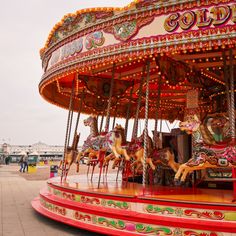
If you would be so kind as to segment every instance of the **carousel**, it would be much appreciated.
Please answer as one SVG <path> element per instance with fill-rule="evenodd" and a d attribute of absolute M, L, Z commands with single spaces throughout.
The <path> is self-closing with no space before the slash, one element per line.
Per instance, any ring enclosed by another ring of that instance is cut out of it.
<path fill-rule="evenodd" d="M 66 15 L 51 31 L 44 47 L 40 52 L 44 74 L 39 84 L 39 92 L 44 99 L 54 105 L 69 110 L 66 128 L 64 157 L 60 164 L 61 176 L 47 180 L 47 188 L 41 190 L 38 197 L 31 202 L 35 210 L 46 217 L 76 227 L 108 235 L 126 235 L 225 236 L 236 235 L 236 173 L 234 77 L 236 70 L 236 4 L 234 0 L 164 0 L 137 0 L 122 8 L 95 8 L 79 10 L 75 13 Z M 160 128 L 162 121 L 176 122 L 180 120 L 179 126 L 168 133 L 163 133 Z M 90 128 L 90 133 L 84 142 L 82 148 L 78 149 L 80 134 Z M 80 175 L 79 168 L 85 158 L 88 169 L 87 175 Z M 71 165 L 76 165 L 78 174 L 70 175 Z M 83 125 L 78 126 L 81 114 L 87 114 L 87 118 L 83 121 Z M 125 125 L 116 124 L 116 118 L 125 118 Z M 138 133 L 140 120 L 144 123 L 144 129 Z M 128 130 L 133 130 L 128 140 Z M 94 173 L 95 167 L 99 170 L 99 174 Z M 155 125 L 150 130 L 150 121 Z"/>

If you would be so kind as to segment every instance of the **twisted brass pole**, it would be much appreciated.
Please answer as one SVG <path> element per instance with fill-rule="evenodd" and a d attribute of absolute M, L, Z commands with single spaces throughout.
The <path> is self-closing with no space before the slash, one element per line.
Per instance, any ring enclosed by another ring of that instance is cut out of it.
<path fill-rule="evenodd" d="M 231 108 L 231 131 L 232 143 L 235 144 L 235 136 L 236 138 L 235 133 L 235 107 L 234 90 L 234 72 L 233 55 L 233 50 L 231 47 L 230 52 L 230 82 L 231 98 L 231 102 L 230 100 Z"/>
<path fill-rule="evenodd" d="M 110 88 L 109 98 L 108 102 L 107 111 L 106 123 L 105 128 L 105 132 L 108 132 L 109 128 L 110 116 L 110 112 L 112 100 L 113 90 L 114 85 L 115 69 L 115 64 L 113 64 L 112 75 L 111 83 Z"/>
<path fill-rule="evenodd" d="M 148 59 L 147 66 L 147 72 L 146 85 L 146 89 L 145 106 L 145 119 L 144 136 L 144 152 L 143 175 L 143 185 L 145 185 L 147 181 L 146 178 L 146 171 L 147 167 L 146 164 L 146 160 L 148 156 L 148 117 L 149 109 L 148 111 L 149 105 L 149 89 L 150 71 L 150 62 Z"/>
<path fill-rule="evenodd" d="M 144 79 L 144 75 L 146 70 L 146 64 L 144 64 L 142 72 L 142 75 L 139 88 L 138 102 L 137 104 L 136 113 L 134 121 L 132 136 L 132 140 L 136 138 L 137 136 L 138 123 L 138 119 L 140 108 L 141 102 L 142 92 L 142 88 Z"/>
<path fill-rule="evenodd" d="M 134 83 L 133 82 L 132 89 L 130 91 L 129 103 L 128 104 L 126 116 L 125 131 L 125 138 L 127 139 L 128 126 L 130 115 L 130 110 L 132 98 L 133 91 L 134 87 Z"/>
<path fill-rule="evenodd" d="M 70 99 L 69 104 L 69 109 L 67 121 L 66 135 L 65 140 L 64 149 L 64 153 L 62 167 L 62 169 L 61 182 L 64 175 L 66 166 L 65 160 L 65 156 L 68 143 L 68 139 L 69 127 L 71 127 L 70 123 L 71 119 L 72 102 L 74 95 L 74 86 L 75 82 L 73 79 L 72 84 L 72 86 Z"/>

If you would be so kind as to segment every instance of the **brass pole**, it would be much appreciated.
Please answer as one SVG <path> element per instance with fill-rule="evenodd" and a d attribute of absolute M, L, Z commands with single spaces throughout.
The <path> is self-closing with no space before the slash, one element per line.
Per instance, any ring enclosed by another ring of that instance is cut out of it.
<path fill-rule="evenodd" d="M 234 88 L 234 72 L 233 55 L 233 50 L 231 47 L 230 52 L 230 83 L 231 99 L 230 103 L 231 107 L 231 131 L 232 143 L 235 144 L 235 113 L 235 109 Z"/>
<path fill-rule="evenodd" d="M 110 112 L 112 100 L 113 90 L 114 85 L 115 69 L 115 64 L 113 64 L 112 75 L 111 83 L 110 87 L 109 100 L 108 99 L 107 114 L 106 119 L 105 132 L 108 132 L 109 128 L 110 116 Z"/>
<path fill-rule="evenodd" d="M 126 116 L 125 131 L 125 138 L 127 139 L 128 126 L 130 115 L 130 110 L 132 98 L 133 91 L 134 87 L 134 82 L 133 85 L 130 91 L 129 103 L 128 104 Z"/>
<path fill-rule="evenodd" d="M 134 121 L 132 136 L 132 140 L 136 138 L 137 136 L 138 122 L 138 118 L 140 109 L 141 101 L 142 93 L 142 89 L 144 78 L 144 74 L 146 70 L 146 64 L 144 64 L 142 72 L 142 75 L 139 88 L 138 102 L 137 104 L 136 113 Z"/>
<path fill-rule="evenodd" d="M 146 85 L 146 89 L 145 106 L 145 119 L 144 136 L 144 155 L 143 172 L 143 184 L 144 186 L 147 182 L 147 178 L 146 173 L 147 166 L 146 160 L 148 157 L 148 122 L 149 104 L 149 89 L 150 71 L 150 62 L 148 59 L 147 66 L 147 70 Z"/>

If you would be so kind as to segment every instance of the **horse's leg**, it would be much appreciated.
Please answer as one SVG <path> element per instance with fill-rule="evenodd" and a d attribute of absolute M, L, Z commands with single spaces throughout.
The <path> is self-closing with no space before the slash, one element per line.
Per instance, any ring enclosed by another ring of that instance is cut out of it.
<path fill-rule="evenodd" d="M 186 166 L 186 164 L 181 164 L 177 172 L 178 173 L 176 173 L 174 178 L 176 179 L 174 180 L 179 180 L 180 176 L 181 176 L 183 171 L 185 170 Z"/>
<path fill-rule="evenodd" d="M 137 166 L 136 167 L 136 174 L 137 174 L 139 170 L 143 167 L 143 163 L 142 162 L 138 162 Z"/>
<path fill-rule="evenodd" d="M 118 146 L 115 146 L 116 151 L 118 154 L 119 155 L 123 155 L 126 161 L 129 161 L 130 160 L 130 156 L 127 154 L 127 150 L 125 148 L 121 148 L 123 147 L 116 145 Z"/>
<path fill-rule="evenodd" d="M 76 157 L 75 161 L 76 165 L 76 172 L 79 173 L 80 161 L 82 153 L 80 152 L 79 152 Z"/>
<path fill-rule="evenodd" d="M 91 182 L 93 177 L 95 166 L 95 164 L 93 163 L 91 176 Z"/>
<path fill-rule="evenodd" d="M 133 163 L 131 163 L 130 167 L 132 171 L 134 169 L 137 164 L 137 163 L 136 159 Z"/>
<path fill-rule="evenodd" d="M 89 163 L 87 170 L 87 176 L 88 176 L 90 168 L 90 164 Z"/>
<path fill-rule="evenodd" d="M 207 162 L 204 162 L 200 164 L 192 167 L 186 165 L 186 167 L 183 174 L 182 173 L 181 182 L 184 182 L 188 173 L 190 173 L 196 170 L 200 170 L 208 168 L 213 168 L 217 167 L 215 165 L 211 165 L 211 164 Z"/>
<path fill-rule="evenodd" d="M 206 169 L 203 169 L 201 173 L 201 179 L 204 179 L 206 177 L 207 173 Z"/>
<path fill-rule="evenodd" d="M 111 161 L 113 153 L 112 155 L 112 153 L 108 155 L 104 158 L 103 166 L 105 166 L 109 165 L 110 160 Z"/>
<path fill-rule="evenodd" d="M 126 161 L 130 161 L 130 157 L 127 152 L 127 150 L 122 148 L 123 151 L 122 154 L 125 158 Z"/>
<path fill-rule="evenodd" d="M 116 147 L 115 146 L 111 146 L 112 151 L 117 159 L 118 158 L 120 157 L 120 154 L 118 152 Z"/>
<path fill-rule="evenodd" d="M 191 173 L 194 169 L 193 168 L 189 168 L 187 165 L 183 172 L 180 180 L 181 182 L 185 182 L 187 176 L 190 171 Z"/>
<path fill-rule="evenodd" d="M 107 176 L 109 164 L 109 161 L 106 166 L 105 175 Z"/>
<path fill-rule="evenodd" d="M 138 171 L 139 167 L 140 169 L 141 162 L 140 161 L 136 161 L 134 167 L 134 175 L 136 175 Z"/>
<path fill-rule="evenodd" d="M 66 179 L 67 173 L 67 164 L 68 164 L 66 160 L 65 161 L 65 162 L 63 166 L 62 167 L 62 179 L 64 176 L 64 181 Z"/>
<path fill-rule="evenodd" d="M 79 173 L 80 163 L 80 161 L 76 161 L 76 172 Z"/>
<path fill-rule="evenodd" d="M 117 167 L 119 164 L 121 159 L 119 156 L 117 159 L 117 156 L 114 160 L 112 167 L 112 169 L 116 169 L 114 168 Z"/>
<path fill-rule="evenodd" d="M 144 161 L 144 149 L 142 148 L 140 149 L 137 151 L 136 151 L 135 155 L 137 162 L 139 162 L 143 163 Z"/>
<path fill-rule="evenodd" d="M 153 164 L 152 159 L 153 158 L 148 158 L 147 157 L 146 162 L 154 172 L 155 168 L 156 170 L 156 166 Z"/>
<path fill-rule="evenodd" d="M 68 167 L 66 170 L 65 176 L 65 180 L 66 180 L 71 166 L 73 162 L 69 162 Z"/>
<path fill-rule="evenodd" d="M 63 161 L 61 160 L 59 163 L 58 169 L 60 169 L 62 165 Z"/>
<path fill-rule="evenodd" d="M 176 174 L 179 168 L 179 164 L 178 163 L 169 161 L 168 164 L 171 168 L 172 169 L 173 169 Z"/>

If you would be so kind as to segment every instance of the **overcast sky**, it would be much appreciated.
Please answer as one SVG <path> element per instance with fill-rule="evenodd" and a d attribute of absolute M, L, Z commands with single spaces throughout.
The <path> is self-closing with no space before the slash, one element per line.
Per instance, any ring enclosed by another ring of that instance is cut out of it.
<path fill-rule="evenodd" d="M 113 6 L 123 6 L 128 4 L 131 0 L 89 0 L 85 1 L 77 0 L 22 0 L 18 1 L 9 0 L 5 1 L 1 0 L 0 17 L 0 76 L 1 80 L 0 87 L 0 106 L 1 110 L 0 117 L 0 143 L 6 142 L 12 144 L 25 144 L 29 145 L 40 141 L 48 144 L 59 145 L 64 145 L 67 116 L 67 111 L 52 105 L 45 101 L 39 94 L 38 89 L 38 85 L 42 75 L 41 64 L 39 53 L 40 48 L 44 46 L 48 35 L 55 24 L 61 20 L 66 13 L 73 13 L 82 8 Z M 84 130 L 80 144 L 88 133 L 88 129 L 81 124 L 78 128 Z M 85 118 L 82 116 L 81 121 Z"/>

